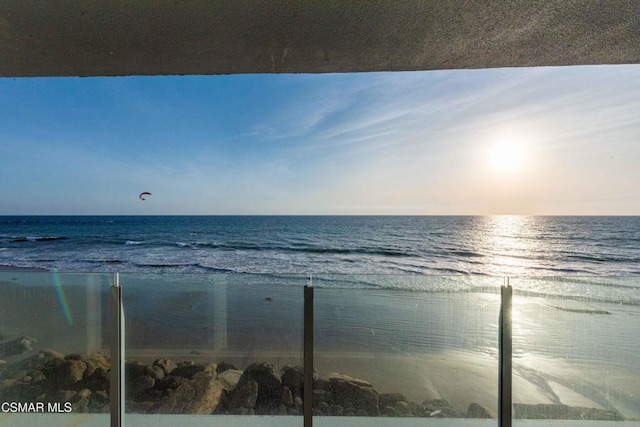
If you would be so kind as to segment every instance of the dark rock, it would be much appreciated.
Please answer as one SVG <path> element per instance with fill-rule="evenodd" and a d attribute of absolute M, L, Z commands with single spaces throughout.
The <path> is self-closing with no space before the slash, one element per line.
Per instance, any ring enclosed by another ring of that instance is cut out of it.
<path fill-rule="evenodd" d="M 189 380 L 181 376 L 169 375 L 162 380 L 157 382 L 155 386 L 156 389 L 160 390 L 175 389 Z"/>
<path fill-rule="evenodd" d="M 154 413 L 187 414 L 210 414 L 214 412 L 219 404 L 223 390 L 222 386 L 214 375 L 208 374 L 202 374 L 196 376 L 192 379 L 183 383 L 169 396 L 163 399 L 153 410 Z"/>
<path fill-rule="evenodd" d="M 344 410 L 342 406 L 338 405 L 329 405 L 327 408 L 327 415 L 332 416 L 340 416 L 344 415 Z"/>
<path fill-rule="evenodd" d="M 165 375 L 165 376 L 170 374 L 177 366 L 178 365 L 174 362 L 168 359 L 159 358 L 154 361 L 152 365 L 155 366 L 160 367 L 163 371 Z"/>
<path fill-rule="evenodd" d="M 485 419 L 496 418 L 496 416 L 491 413 L 488 409 L 481 405 L 476 403 L 471 403 L 468 408 L 466 414 L 467 418 L 478 418 Z"/>
<path fill-rule="evenodd" d="M 54 397 L 55 401 L 64 402 L 68 402 L 72 400 L 78 393 L 77 391 L 71 390 L 58 390 L 54 395 Z"/>
<path fill-rule="evenodd" d="M 125 374 L 127 381 L 133 382 L 139 377 L 146 375 L 146 365 L 138 362 L 125 363 Z"/>
<path fill-rule="evenodd" d="M 24 402 L 35 401 L 37 397 L 42 394 L 42 388 L 38 385 L 33 385 L 18 381 L 15 381 L 14 383 L 7 386 L 2 389 L 2 401 L 20 401 Z"/>
<path fill-rule="evenodd" d="M 267 412 L 271 409 L 276 408 L 281 404 L 281 399 L 283 391 L 283 386 L 281 380 L 281 375 L 278 369 L 272 365 L 267 363 L 254 363 L 245 369 L 238 383 L 238 387 L 248 384 L 251 382 L 256 382 L 258 389 L 258 394 L 256 404 L 256 412 Z"/>
<path fill-rule="evenodd" d="M 286 406 L 292 406 L 293 404 L 293 397 L 291 391 L 288 387 L 284 387 L 283 389 L 282 398 L 282 403 Z"/>
<path fill-rule="evenodd" d="M 35 384 L 46 380 L 46 376 L 44 374 L 41 370 L 35 370 L 30 373 L 29 377 L 31 377 L 30 382 Z"/>
<path fill-rule="evenodd" d="M 92 394 L 92 399 L 97 401 L 100 403 L 106 404 L 110 402 L 110 399 L 108 393 L 104 391 L 100 390 L 93 393 Z"/>
<path fill-rule="evenodd" d="M 31 351 L 32 351 L 34 346 L 38 341 L 34 338 L 25 336 L 9 341 L 0 343 L 0 357 L 6 357 L 18 355 Z"/>
<path fill-rule="evenodd" d="M 246 384 L 240 385 L 230 392 L 225 392 L 223 402 L 222 413 L 235 414 L 239 415 L 243 413 L 242 409 L 250 409 L 253 411 L 256 405 L 258 394 L 258 384 L 254 381 L 250 381 Z"/>
<path fill-rule="evenodd" d="M 165 377 L 165 373 L 163 369 L 159 366 L 153 365 L 147 365 L 145 369 L 145 374 L 150 376 L 156 380 L 161 380 Z"/>
<path fill-rule="evenodd" d="M 341 406 L 344 410 L 345 414 L 350 414 L 368 416 L 376 416 L 380 414 L 379 401 L 379 394 L 368 382 L 341 375 L 332 375 L 329 379 L 332 387 L 331 396 L 331 403 Z"/>
<path fill-rule="evenodd" d="M 49 374 L 48 378 L 52 385 L 54 387 L 58 389 L 64 389 L 77 383 L 83 379 L 85 370 L 87 369 L 87 364 L 81 360 L 69 359 L 65 359 L 58 367 Z"/>
<path fill-rule="evenodd" d="M 324 390 L 313 390 L 313 401 L 314 405 L 323 402 L 328 402 L 330 399 L 331 393 Z"/>
<path fill-rule="evenodd" d="M 132 382 L 131 390 L 134 396 L 136 395 L 140 395 L 144 393 L 154 387 L 155 383 L 155 379 L 147 375 L 142 376 L 137 378 Z"/>
<path fill-rule="evenodd" d="M 65 359 L 68 360 L 75 360 L 79 361 L 84 359 L 83 358 L 82 355 L 74 353 L 73 354 L 69 354 L 65 356 Z"/>
<path fill-rule="evenodd" d="M 94 391 L 108 391 L 110 388 L 110 369 L 101 367 L 98 367 L 90 376 L 83 381 L 83 385 L 88 388 Z"/>
<path fill-rule="evenodd" d="M 288 415 L 303 415 L 303 401 L 301 397 L 295 397 L 293 400 L 293 404 L 287 411 Z"/>
<path fill-rule="evenodd" d="M 78 390 L 76 397 L 79 398 L 89 399 L 92 394 L 92 391 L 88 389 L 83 389 L 79 391 Z"/>
<path fill-rule="evenodd" d="M 171 375 L 176 376 L 181 376 L 187 378 L 193 378 L 196 374 L 201 372 L 205 372 L 206 366 L 198 364 L 185 364 L 177 367 L 171 371 Z"/>
<path fill-rule="evenodd" d="M 126 405 L 128 413 L 136 413 L 145 414 L 152 413 L 155 406 L 155 402 L 150 400 L 146 400 L 142 401 L 128 401 Z"/>
<path fill-rule="evenodd" d="M 104 391 L 97 391 L 92 393 L 89 402 L 89 412 L 94 413 L 105 413 L 110 411 L 110 400 L 108 394 Z"/>
<path fill-rule="evenodd" d="M 396 416 L 404 417 L 405 416 L 410 416 L 414 415 L 414 411 L 411 404 L 405 401 L 397 401 L 393 403 L 393 408 Z"/>
<path fill-rule="evenodd" d="M 228 370 L 239 370 L 239 368 L 238 368 L 232 364 L 226 362 L 222 362 L 218 364 L 216 368 L 216 372 L 218 375 Z"/>
<path fill-rule="evenodd" d="M 384 416 L 390 417 L 394 417 L 396 415 L 395 410 L 393 407 L 387 406 L 383 406 L 385 407 L 381 407 L 381 414 Z"/>
<path fill-rule="evenodd" d="M 99 353 L 86 354 L 88 355 L 83 356 L 81 360 L 87 364 L 87 369 L 85 372 L 85 378 L 90 377 L 97 369 L 103 369 L 110 370 L 110 361 L 108 357 L 103 354 Z"/>
<path fill-rule="evenodd" d="M 594 408 L 572 407 L 566 405 L 552 404 L 514 404 L 515 417 L 521 419 L 553 419 L 576 420 L 590 420 L 613 421 L 621 421 L 625 419 L 618 413 L 607 410 Z"/>
<path fill-rule="evenodd" d="M 327 391 L 327 392 L 331 391 L 331 384 L 328 378 L 323 377 L 318 379 L 314 381 L 314 390 L 320 390 Z"/>
<path fill-rule="evenodd" d="M 313 415 L 328 415 L 328 409 L 329 405 L 327 404 L 328 403 L 323 401 L 316 404 L 314 402 L 313 409 Z"/>
<path fill-rule="evenodd" d="M 15 379 L 3 379 L 1 380 L 0 381 L 0 390 L 4 389 L 5 388 L 9 388 L 19 383 L 19 381 Z"/>
<path fill-rule="evenodd" d="M 282 371 L 282 383 L 284 387 L 288 387 L 290 389 L 293 396 L 303 396 L 304 380 L 304 371 L 302 367 L 296 366 L 285 366 Z"/>
<path fill-rule="evenodd" d="M 72 412 L 79 413 L 85 413 L 89 412 L 89 400 L 83 398 L 72 404 Z"/>

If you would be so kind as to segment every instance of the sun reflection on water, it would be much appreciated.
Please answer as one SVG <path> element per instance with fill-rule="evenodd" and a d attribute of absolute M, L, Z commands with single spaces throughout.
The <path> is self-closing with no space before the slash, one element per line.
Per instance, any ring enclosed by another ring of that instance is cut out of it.
<path fill-rule="evenodd" d="M 491 271 L 490 274 L 507 275 L 517 275 L 528 274 L 533 267 L 533 263 L 539 253 L 544 252 L 544 246 L 538 231 L 538 226 L 534 217 L 522 216 L 488 216 L 483 218 L 483 224 L 480 239 L 483 252 L 490 255 L 495 266 L 495 271 Z"/>

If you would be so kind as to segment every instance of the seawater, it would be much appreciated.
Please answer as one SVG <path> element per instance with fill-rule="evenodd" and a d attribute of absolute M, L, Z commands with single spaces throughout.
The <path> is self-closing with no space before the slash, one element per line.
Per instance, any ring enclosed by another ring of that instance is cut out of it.
<path fill-rule="evenodd" d="M 514 289 L 513 311 L 514 373 L 527 390 L 536 390 L 551 402 L 571 404 L 577 392 L 590 402 L 572 404 L 612 408 L 630 418 L 640 419 L 640 362 L 636 339 L 640 330 L 640 217 L 373 217 L 242 216 L 142 217 L 93 217 L 0 217 L 0 265 L 42 268 L 50 272 L 0 272 L 2 331 L 6 336 L 35 335 L 43 346 L 78 353 L 78 336 L 93 336 L 90 325 L 99 324 L 108 304 L 109 272 L 122 272 L 120 282 L 126 295 L 127 347 L 133 353 L 168 357 L 172 354 L 207 357 L 218 351 L 220 323 L 224 323 L 225 343 L 222 350 L 239 358 L 239 365 L 287 354 L 299 365 L 303 325 L 303 285 L 308 274 L 313 276 L 316 360 L 327 369 L 342 371 L 344 360 L 352 360 L 346 373 L 373 381 L 385 380 L 392 385 L 387 392 L 403 391 L 421 378 L 413 370 L 393 370 L 393 377 L 381 378 L 387 362 L 410 364 L 426 355 L 464 355 L 487 364 L 481 378 L 469 377 L 469 387 L 497 371 L 499 291 L 503 276 L 508 276 Z M 495 393 L 495 380 L 481 386 L 482 394 Z M 88 300 L 104 310 L 87 310 Z M 58 287 L 66 291 L 66 303 L 59 298 Z M 425 366 L 421 374 L 431 375 L 432 366 Z"/>
<path fill-rule="evenodd" d="M 499 216 L 194 216 L 0 216 L 0 266 L 32 267 L 69 272 L 137 272 L 186 273 L 220 272 L 239 273 L 302 273 L 375 274 L 555 276 L 579 275 L 598 276 L 619 276 L 640 275 L 640 217 L 598 216 L 594 217 Z"/>

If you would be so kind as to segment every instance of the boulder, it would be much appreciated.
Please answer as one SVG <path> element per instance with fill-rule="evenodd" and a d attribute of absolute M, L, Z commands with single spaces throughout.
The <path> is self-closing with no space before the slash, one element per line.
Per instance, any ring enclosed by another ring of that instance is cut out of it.
<path fill-rule="evenodd" d="M 160 401 L 153 410 L 154 413 L 177 414 L 210 414 L 214 412 L 219 405 L 223 387 L 214 375 L 204 373 L 196 375 L 190 380 L 185 382 L 175 389 L 175 391 Z"/>
<path fill-rule="evenodd" d="M 134 396 L 143 394 L 154 387 L 155 383 L 155 379 L 148 375 L 144 375 L 133 380 L 131 390 Z"/>
<path fill-rule="evenodd" d="M 237 385 L 244 371 L 233 369 L 228 369 L 223 371 L 217 375 L 218 379 L 221 383 L 225 389 L 230 390 L 234 389 Z"/>
<path fill-rule="evenodd" d="M 52 387 L 59 389 L 64 389 L 77 383 L 83 379 L 87 366 L 85 362 L 81 360 L 69 359 L 65 359 L 57 368 L 51 371 L 48 377 Z"/>
<path fill-rule="evenodd" d="M 161 366 L 154 365 L 147 365 L 145 369 L 145 374 L 150 376 L 156 380 L 156 381 L 161 380 L 165 377 L 165 373 Z"/>
<path fill-rule="evenodd" d="M 110 370 L 110 361 L 108 357 L 103 354 L 99 353 L 92 353 L 83 356 L 80 360 L 84 361 L 87 365 L 87 369 L 85 372 L 85 377 L 90 377 L 97 369 L 103 369 Z"/>
<path fill-rule="evenodd" d="M 477 418 L 486 419 L 497 418 L 497 414 L 493 414 L 490 410 L 479 404 L 475 403 L 471 403 L 468 408 L 466 414 L 467 418 Z"/>
<path fill-rule="evenodd" d="M 408 416 L 412 416 L 413 414 L 413 409 L 410 403 L 409 403 L 405 401 L 397 401 L 393 403 L 392 408 L 394 410 L 395 416 L 403 417 Z"/>
<path fill-rule="evenodd" d="M 258 388 L 258 392 L 256 404 L 256 408 L 264 412 L 269 412 L 269 410 L 280 406 L 283 390 L 280 371 L 272 365 L 267 363 L 254 363 L 245 369 L 238 382 L 238 387 L 246 385 L 251 382 L 255 382 Z"/>
<path fill-rule="evenodd" d="M 159 390 L 175 389 L 189 380 L 183 377 L 170 374 L 160 381 L 156 382 L 155 389 Z"/>
<path fill-rule="evenodd" d="M 224 371 L 231 370 L 239 370 L 239 368 L 238 368 L 232 364 L 226 362 L 222 362 L 217 365 L 216 369 L 216 373 L 219 374 L 223 373 Z"/>
<path fill-rule="evenodd" d="M 282 371 L 282 383 L 284 387 L 288 387 L 290 389 L 293 396 L 303 396 L 304 378 L 304 371 L 302 367 L 296 366 L 285 366 Z"/>
<path fill-rule="evenodd" d="M 198 373 L 206 372 L 205 371 L 207 367 L 205 365 L 195 364 L 183 364 L 185 365 L 180 365 L 171 371 L 171 375 L 177 376 L 181 376 L 187 378 L 192 378 Z"/>
<path fill-rule="evenodd" d="M 0 357 L 6 357 L 18 355 L 31 351 L 32 351 L 34 346 L 38 341 L 34 338 L 25 336 L 9 341 L 0 343 Z"/>
<path fill-rule="evenodd" d="M 224 391 L 218 413 L 234 414 L 239 415 L 254 413 L 254 409 L 258 398 L 258 384 L 254 381 L 250 381 L 247 383 L 242 385 L 238 385 L 233 391 Z"/>
<path fill-rule="evenodd" d="M 125 364 L 125 376 L 128 381 L 132 382 L 137 378 L 146 375 L 146 365 L 139 362 L 131 362 Z"/>
<path fill-rule="evenodd" d="M 515 414 L 519 419 L 554 419 L 577 420 L 621 421 L 625 419 L 619 413 L 608 410 L 593 408 L 575 407 L 559 404 L 516 404 L 513 405 Z"/>
<path fill-rule="evenodd" d="M 291 391 L 288 387 L 284 387 L 283 390 L 282 397 L 281 399 L 283 404 L 287 407 L 289 407 L 293 405 L 293 397 Z"/>
<path fill-rule="evenodd" d="M 177 364 L 171 360 L 169 359 L 159 358 L 154 361 L 152 365 L 158 367 L 162 369 L 165 375 L 165 376 L 170 374 L 177 366 Z"/>
<path fill-rule="evenodd" d="M 325 377 L 330 383 L 332 388 L 336 382 L 341 381 L 345 381 L 350 382 L 357 385 L 365 387 L 373 387 L 372 384 L 366 381 L 358 379 L 339 373 L 330 373 Z"/>
<path fill-rule="evenodd" d="M 346 376 L 338 377 L 334 376 L 329 380 L 332 386 L 331 397 L 332 404 L 341 406 L 346 414 L 366 416 L 375 416 L 380 415 L 379 402 L 379 394 L 368 382 L 350 378 Z"/>

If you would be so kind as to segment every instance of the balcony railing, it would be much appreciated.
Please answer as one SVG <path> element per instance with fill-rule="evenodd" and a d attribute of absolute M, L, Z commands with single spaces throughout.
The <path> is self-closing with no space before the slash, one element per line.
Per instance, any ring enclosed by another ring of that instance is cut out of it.
<path fill-rule="evenodd" d="M 545 278 L 391 275 L 280 275 L 226 274 L 202 275 L 0 272 L 0 425 L 22 426 L 193 425 L 327 426 L 518 425 L 640 425 L 640 277 L 563 277 Z"/>

